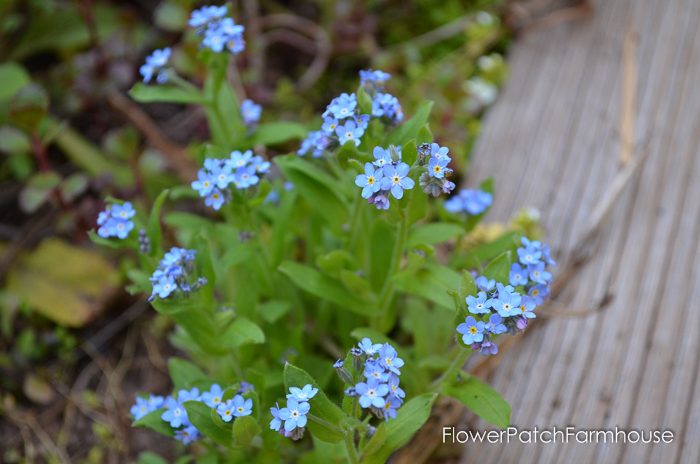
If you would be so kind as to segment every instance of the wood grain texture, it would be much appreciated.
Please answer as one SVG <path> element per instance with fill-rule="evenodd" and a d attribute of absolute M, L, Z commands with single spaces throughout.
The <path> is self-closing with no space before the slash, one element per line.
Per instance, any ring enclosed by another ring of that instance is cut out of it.
<path fill-rule="evenodd" d="M 603 232 L 597 253 L 559 298 L 572 307 L 592 306 L 610 292 L 612 299 L 603 311 L 581 318 L 556 318 L 543 322 L 505 355 L 491 382 L 513 406 L 512 424 L 523 428 L 573 425 L 580 428 L 669 428 L 677 434 L 673 445 L 610 444 L 465 445 L 462 463 L 611 462 L 640 463 L 700 462 L 700 383 L 698 379 L 700 360 L 700 94 L 700 3 L 695 0 L 598 0 L 591 18 L 537 30 L 516 42 L 509 57 L 511 76 L 503 94 L 488 115 L 471 161 L 468 185 L 477 185 L 478 180 L 492 175 L 496 181 L 496 200 L 488 219 L 505 220 L 522 207 L 533 206 L 540 210 L 549 241 L 559 256 L 565 256 L 585 229 L 591 214 L 618 171 L 623 142 L 619 121 L 634 127 L 632 146 L 624 156 L 648 155 L 644 166 L 619 199 Z M 634 96 L 625 86 L 623 50 L 628 34 L 636 34 Z M 621 117 L 625 92 L 634 103 L 634 121 Z M 489 427 L 470 416 L 467 423 L 479 428 Z"/>

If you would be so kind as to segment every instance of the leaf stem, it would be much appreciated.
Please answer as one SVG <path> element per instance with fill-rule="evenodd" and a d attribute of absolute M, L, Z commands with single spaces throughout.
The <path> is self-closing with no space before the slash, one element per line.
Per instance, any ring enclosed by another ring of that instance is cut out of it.
<path fill-rule="evenodd" d="M 373 320 L 373 328 L 384 331 L 389 329 L 392 324 L 393 315 L 390 311 L 390 305 L 394 295 L 394 288 L 392 279 L 399 269 L 408 233 L 408 214 L 403 210 L 398 230 L 398 235 L 392 255 L 390 267 L 379 298 L 379 313 L 376 319 Z"/>

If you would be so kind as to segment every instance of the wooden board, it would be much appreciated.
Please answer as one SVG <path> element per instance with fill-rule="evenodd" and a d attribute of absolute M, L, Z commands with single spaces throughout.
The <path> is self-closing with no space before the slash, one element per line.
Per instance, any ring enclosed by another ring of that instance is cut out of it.
<path fill-rule="evenodd" d="M 611 220 L 603 230 L 599 251 L 559 298 L 572 309 L 595 305 L 609 292 L 613 298 L 602 312 L 586 317 L 550 319 L 505 354 L 491 381 L 513 406 L 512 424 L 524 428 L 574 425 L 579 428 L 673 429 L 677 438 L 670 445 L 616 444 L 465 444 L 462 463 L 558 462 L 700 463 L 700 254 L 700 3 L 695 0 L 599 0 L 591 17 L 532 31 L 514 44 L 509 60 L 511 73 L 506 89 L 488 115 L 471 161 L 468 186 L 478 185 L 478 180 L 492 175 L 496 181 L 496 200 L 489 219 L 506 220 L 519 209 L 530 205 L 539 209 L 550 242 L 561 257 L 572 248 L 588 223 L 589 216 L 620 168 L 621 137 L 620 126 L 624 76 L 623 51 L 628 33 L 636 34 L 633 157 L 649 152 L 645 164 L 614 207 Z M 478 428 L 489 428 L 483 422 L 469 421 Z"/>

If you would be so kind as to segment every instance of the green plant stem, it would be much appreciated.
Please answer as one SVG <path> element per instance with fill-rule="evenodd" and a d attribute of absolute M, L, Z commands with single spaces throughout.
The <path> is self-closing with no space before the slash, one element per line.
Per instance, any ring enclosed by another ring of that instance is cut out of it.
<path fill-rule="evenodd" d="M 353 205 L 353 210 L 350 224 L 349 235 L 349 250 L 354 250 L 358 235 L 359 229 L 360 218 L 363 206 L 362 197 L 358 194 Z"/>
<path fill-rule="evenodd" d="M 344 434 L 346 433 L 335 425 L 319 417 L 312 414 L 308 414 L 307 416 L 309 420 L 337 433 Z"/>
<path fill-rule="evenodd" d="M 359 464 L 359 457 L 354 442 L 353 438 L 354 430 L 351 430 L 344 433 L 344 440 L 349 461 L 353 464 Z"/>
<path fill-rule="evenodd" d="M 345 172 L 340 165 L 336 157 L 328 155 L 325 158 L 331 170 L 341 182 L 345 177 Z"/>
<path fill-rule="evenodd" d="M 217 121 L 217 123 L 225 138 L 223 141 L 226 145 L 225 149 L 229 149 L 233 148 L 233 141 L 229 135 L 229 133 L 226 129 L 226 124 L 222 113 L 220 108 L 218 104 L 218 100 L 214 100 L 214 101 L 208 104 L 211 110 Z"/>
<path fill-rule="evenodd" d="M 238 358 L 234 350 L 231 350 L 229 360 L 238 378 L 244 378 L 243 371 L 238 360 Z"/>
<path fill-rule="evenodd" d="M 186 91 L 201 94 L 202 90 L 198 87 L 190 82 L 182 78 L 176 74 L 173 73 L 168 76 L 170 83 L 171 83 L 181 88 Z"/>
<path fill-rule="evenodd" d="M 379 315 L 372 322 L 373 328 L 382 331 L 386 331 L 392 323 L 393 316 L 390 307 L 394 294 L 394 287 L 392 281 L 393 276 L 398 272 L 400 265 L 408 233 L 408 216 L 406 211 L 403 211 L 399 227 L 398 235 L 393 252 L 389 272 L 384 283 L 379 299 Z"/>
<path fill-rule="evenodd" d="M 451 363 L 442 375 L 432 383 L 431 390 L 438 393 L 442 388 L 443 383 L 452 376 L 453 373 L 462 369 L 464 365 L 472 353 L 472 350 L 466 348 L 460 345 L 456 345 L 453 354 Z"/>
<path fill-rule="evenodd" d="M 259 232 L 259 228 L 254 222 L 251 210 L 249 205 L 247 199 L 242 196 L 235 201 L 241 205 L 241 211 L 242 227 L 253 233 L 254 235 L 259 253 L 255 253 L 255 258 L 262 272 L 267 288 L 270 292 L 274 291 L 274 284 L 272 278 L 272 273 L 269 256 L 266 248 L 261 238 L 261 234 Z"/>

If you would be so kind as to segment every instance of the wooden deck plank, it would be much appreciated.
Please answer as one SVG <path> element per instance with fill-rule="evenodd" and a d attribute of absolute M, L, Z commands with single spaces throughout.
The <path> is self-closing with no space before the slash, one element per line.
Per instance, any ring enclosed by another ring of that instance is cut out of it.
<path fill-rule="evenodd" d="M 697 130 L 696 108 L 690 108 L 680 103 L 678 116 L 670 142 L 663 150 L 674 158 L 670 175 L 666 176 L 666 180 L 673 180 L 665 187 L 656 215 L 674 215 L 674 221 L 671 227 L 661 268 L 654 303 L 654 319 L 648 332 L 640 377 L 637 382 L 638 388 L 634 397 L 629 399 L 633 404 L 643 402 L 644 407 L 635 409 L 629 422 L 640 427 L 653 427 L 658 425 L 665 415 L 666 408 L 680 406 L 676 404 L 666 404 L 665 399 L 670 386 L 670 379 L 678 346 L 678 334 L 685 325 L 684 313 L 692 287 L 688 285 L 695 264 L 693 260 L 698 233 L 694 228 L 697 214 L 693 214 L 693 202 L 696 206 L 700 191 L 693 189 L 692 176 L 700 166 L 696 154 L 700 134 Z M 700 54 L 696 24 L 691 30 L 695 30 L 695 37 L 686 45 L 690 55 L 687 71 L 681 73 L 684 79 L 679 102 L 687 100 L 692 93 L 700 76 Z M 639 446 L 626 448 L 624 455 L 625 462 L 642 462 L 654 447 Z M 664 426 L 675 429 L 682 427 L 682 422 L 671 423 L 663 421 Z M 665 459 L 675 453 L 674 449 L 669 449 Z M 670 209 L 668 205 L 678 205 Z"/>
<path fill-rule="evenodd" d="M 539 172 L 538 179 L 554 179 L 563 182 L 567 177 L 581 189 L 586 188 L 587 182 L 580 176 L 576 176 L 576 172 L 586 168 L 594 168 L 590 164 L 586 167 L 586 156 L 573 158 L 580 165 L 572 165 L 569 154 L 573 149 L 588 150 L 588 148 L 570 146 L 570 139 L 578 132 L 581 119 L 598 120 L 598 109 L 593 110 L 592 119 L 581 116 L 582 108 L 586 109 L 584 102 L 590 98 L 590 80 L 598 76 L 587 62 L 595 56 L 587 56 L 582 59 L 569 49 L 566 57 L 574 60 L 573 65 L 570 61 L 564 62 L 554 59 L 543 65 L 553 69 L 564 68 L 580 73 L 580 79 L 572 78 L 569 74 L 563 81 L 559 81 L 550 88 L 552 93 L 565 94 L 571 97 L 562 99 L 568 103 L 568 107 L 553 109 L 543 116 L 542 125 L 565 121 L 566 130 L 554 131 L 556 143 L 536 147 L 535 151 L 555 155 L 549 157 L 537 156 L 528 166 L 528 172 L 520 176 L 527 178 Z M 506 394 L 508 398 L 513 400 L 515 409 L 527 406 L 520 403 L 521 399 L 526 401 L 530 394 L 538 395 L 539 386 L 531 387 L 536 383 L 525 384 L 529 391 L 516 391 L 524 385 L 514 380 L 529 376 L 529 372 L 538 371 L 537 367 L 531 366 L 528 360 L 523 361 L 518 356 L 519 369 L 505 367 L 500 371 L 510 374 L 501 383 L 513 386 L 514 391 Z M 541 182 L 531 182 L 523 184 L 529 191 L 516 193 L 513 200 L 519 195 L 535 200 L 527 202 L 542 207 L 545 215 L 551 211 L 546 205 L 551 201 L 547 198 L 550 187 Z M 564 189 L 565 195 L 555 197 L 555 201 L 563 201 L 568 205 L 567 209 L 575 215 L 578 222 L 583 222 L 589 211 L 579 207 L 582 203 L 575 201 L 580 197 L 580 193 L 571 189 Z M 545 327 L 542 332 L 535 332 L 536 341 L 530 341 L 529 346 L 543 346 L 542 340 L 546 339 L 549 343 L 559 346 L 557 340 L 562 331 L 557 327 Z M 583 44 L 589 55 L 592 48 L 599 48 L 605 45 L 604 29 L 609 25 L 602 23 L 602 30 L 583 30 L 578 32 L 586 34 L 591 43 Z M 541 362 L 544 358 L 537 348 L 529 351 L 529 357 Z M 540 381 L 547 381 L 549 375 L 536 376 Z M 530 447 L 517 452 L 536 452 Z M 502 451 L 502 448 L 493 446 L 494 452 Z M 571 176 L 565 175 L 563 171 L 573 171 Z M 566 87 L 565 92 L 558 90 L 562 85 Z M 602 87 L 607 92 L 613 92 L 604 85 Z M 568 244 L 554 242 L 560 247 Z M 604 76 L 601 84 L 606 84 Z M 548 370 L 545 364 L 543 372 Z M 598 166 L 599 171 L 605 166 Z M 582 65 L 585 69 L 579 70 Z M 563 326 L 569 327 L 570 323 Z M 573 213 L 578 209 L 579 213 Z"/>
<path fill-rule="evenodd" d="M 686 409 L 682 428 L 677 432 L 681 441 L 679 448 L 680 455 L 678 462 L 685 464 L 695 464 L 700 462 L 700 446 L 698 446 L 698 430 L 700 430 L 700 374 L 697 369 L 698 359 L 698 353 L 700 349 L 700 339 L 696 336 L 695 338 L 683 339 L 683 351 L 685 355 L 678 364 L 676 371 L 681 381 L 686 381 L 690 388 L 690 397 L 687 401 L 681 396 L 676 399 L 682 407 Z M 688 326 L 692 325 L 696 328 L 700 327 L 700 311 L 690 309 L 691 315 L 688 320 Z M 696 284 L 690 300 L 697 302 L 700 298 L 700 284 Z M 696 369 L 694 375 L 689 378 L 685 375 L 690 369 L 684 371 L 685 366 L 691 368 L 694 363 Z M 700 249 L 695 259 L 700 261 Z"/>
<path fill-rule="evenodd" d="M 484 131 L 475 149 L 470 175 L 495 176 L 498 200 L 489 217 L 503 220 L 525 204 L 540 207 L 554 249 L 570 249 L 584 226 L 588 215 L 617 170 L 619 103 L 621 80 L 621 51 L 627 24 L 631 23 L 640 30 L 637 146 L 652 151 L 639 181 L 624 193 L 601 244 L 599 253 L 562 297 L 571 299 L 573 305 L 592 304 L 606 294 L 612 279 L 616 297 L 605 313 L 583 319 L 552 320 L 526 336 L 513 352 L 508 353 L 491 381 L 513 405 L 513 423 L 522 427 L 574 424 L 581 427 L 622 426 L 631 427 L 672 425 L 678 434 L 687 436 L 686 444 L 652 448 L 616 445 L 470 445 L 462 462 L 615 462 L 623 458 L 630 462 L 669 462 L 680 455 L 692 462 L 700 445 L 689 438 L 695 418 L 686 412 L 690 394 L 698 388 L 697 358 L 699 324 L 687 324 L 675 314 L 671 325 L 687 334 L 684 344 L 677 343 L 677 333 L 653 330 L 660 321 L 659 307 L 664 300 L 691 302 L 688 269 L 695 269 L 700 200 L 694 180 L 700 173 L 694 150 L 700 128 L 693 113 L 700 102 L 700 94 L 692 91 L 700 70 L 694 46 L 700 11 L 694 2 L 615 1 L 598 2 L 594 20 L 540 31 L 515 46 L 511 59 L 512 79 L 524 78 L 520 66 L 527 62 L 527 81 L 507 88 L 485 122 Z M 643 406 L 648 397 L 655 402 L 651 407 Z M 656 210 L 663 207 L 668 211 L 659 217 Z M 629 317 L 629 307 L 636 308 L 633 319 Z M 511 179 L 522 179 L 501 189 Z M 542 82 L 548 83 L 544 99 Z M 667 182 L 671 179 L 686 179 L 682 182 Z"/>
<path fill-rule="evenodd" d="M 630 259 L 621 262 L 622 268 L 628 270 L 630 278 L 621 283 L 619 297 L 631 308 L 638 308 L 631 321 L 621 326 L 625 348 L 620 355 L 614 354 L 615 359 L 621 359 L 621 374 L 612 383 L 609 376 L 605 381 L 606 392 L 612 400 L 597 413 L 603 412 L 607 427 L 622 424 L 628 427 L 640 427 L 648 424 L 638 424 L 630 419 L 634 409 L 648 407 L 647 399 L 637 396 L 645 359 L 656 354 L 648 350 L 649 338 L 654 329 L 657 318 L 661 286 L 671 258 L 670 247 L 682 199 L 682 188 L 678 182 L 668 183 L 665 179 L 682 176 L 683 170 L 687 170 L 690 159 L 680 157 L 678 152 L 666 152 L 680 122 L 678 110 L 682 102 L 682 95 L 679 89 L 684 79 L 688 78 L 685 68 L 688 58 L 690 33 L 697 23 L 697 16 L 679 14 L 676 41 L 666 42 L 668 50 L 660 56 L 669 60 L 669 66 L 665 67 L 665 59 L 659 69 L 666 69 L 660 84 L 651 88 L 659 97 L 659 105 L 651 109 L 654 113 L 645 113 L 642 105 L 642 114 L 653 114 L 648 129 L 652 139 L 650 146 L 651 157 L 644 170 L 635 204 L 631 232 L 626 252 Z M 602 446 L 597 451 L 597 460 L 617 462 L 626 448 L 637 449 L 639 445 L 626 447 L 616 446 Z M 659 216 L 655 213 L 666 204 L 675 205 L 668 214 Z M 610 356 L 605 352 L 599 350 L 600 357 Z M 654 421 L 657 426 L 662 426 L 658 417 Z"/>

